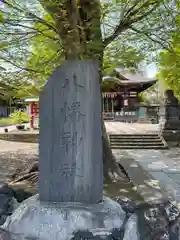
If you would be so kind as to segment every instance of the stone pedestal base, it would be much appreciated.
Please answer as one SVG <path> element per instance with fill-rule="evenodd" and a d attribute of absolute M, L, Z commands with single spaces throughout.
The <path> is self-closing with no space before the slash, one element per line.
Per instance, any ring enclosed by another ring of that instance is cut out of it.
<path fill-rule="evenodd" d="M 79 203 L 70 203 L 50 204 L 40 203 L 38 195 L 36 195 L 24 201 L 9 218 L 8 218 L 3 226 L 4 229 L 9 231 L 15 234 L 19 234 L 28 237 L 33 237 L 33 239 L 54 240 L 68 240 L 72 239 L 74 231 L 75 232 L 88 230 L 93 233 L 93 236 L 101 235 L 109 235 L 113 229 L 120 229 L 125 221 L 126 215 L 118 203 L 108 198 L 104 198 L 103 202 L 98 204 L 86 205 Z M 131 226 L 125 234 L 125 239 L 130 240 L 136 231 L 136 221 L 131 224 Z M 133 239 L 137 239 L 135 235 Z"/>

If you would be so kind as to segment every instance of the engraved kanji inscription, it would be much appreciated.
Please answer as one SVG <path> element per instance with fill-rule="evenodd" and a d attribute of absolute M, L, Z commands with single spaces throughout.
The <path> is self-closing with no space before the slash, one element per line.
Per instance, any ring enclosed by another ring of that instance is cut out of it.
<path fill-rule="evenodd" d="M 70 142 L 71 144 L 71 140 L 72 136 L 71 138 L 71 132 L 64 132 L 60 133 L 60 148 L 66 149 L 65 150 L 65 152 L 68 153 L 69 147 Z"/>
<path fill-rule="evenodd" d="M 67 116 L 68 116 L 70 121 L 73 120 L 79 121 L 83 119 L 82 118 L 86 117 L 85 116 L 85 114 L 83 113 L 81 113 L 80 108 L 80 102 L 74 102 L 68 107 Z"/>
<path fill-rule="evenodd" d="M 80 167 L 79 168 L 76 164 L 76 162 L 72 163 L 61 163 L 60 168 L 61 176 L 65 177 L 67 179 L 70 177 L 74 176 L 72 175 L 80 177 L 84 177 L 80 171 L 81 170 Z"/>
<path fill-rule="evenodd" d="M 81 134 L 78 138 L 78 133 L 76 132 L 61 132 L 60 135 L 60 148 L 64 149 L 66 154 L 68 154 L 73 148 L 73 151 L 76 151 L 78 146 L 79 145 L 80 145 L 82 141 L 82 137 Z"/>
<path fill-rule="evenodd" d="M 73 74 L 73 81 L 75 88 L 76 86 L 76 91 L 81 90 L 85 89 L 84 88 L 84 85 L 78 83 L 77 78 L 75 74 Z"/>
<path fill-rule="evenodd" d="M 61 117 L 65 118 L 63 119 L 66 123 L 67 119 L 67 112 L 68 106 L 66 101 L 65 101 L 63 106 L 61 109 L 60 107 Z"/>
<path fill-rule="evenodd" d="M 80 107 L 80 102 L 74 102 L 68 106 L 67 102 L 65 100 L 63 107 L 59 110 L 61 111 L 61 115 L 64 117 L 64 121 L 66 122 L 73 121 L 78 121 L 78 122 L 84 119 L 85 115 L 86 117 L 85 113 L 82 113 Z"/>

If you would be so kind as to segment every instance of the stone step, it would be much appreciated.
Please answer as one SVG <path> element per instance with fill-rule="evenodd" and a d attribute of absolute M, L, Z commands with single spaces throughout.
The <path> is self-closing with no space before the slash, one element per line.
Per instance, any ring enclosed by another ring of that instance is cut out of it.
<path fill-rule="evenodd" d="M 153 145 L 147 146 L 141 146 L 143 145 L 140 146 L 136 145 L 132 146 L 126 145 L 123 146 L 121 145 L 117 146 L 111 146 L 112 149 L 158 149 L 156 150 L 161 149 L 167 149 L 167 146 L 162 145 L 160 146 L 151 146 Z"/>
<path fill-rule="evenodd" d="M 149 142 L 138 142 L 140 143 L 134 142 L 120 142 L 112 143 L 111 141 L 111 146 L 122 146 L 126 145 L 131 146 L 162 146 L 163 144 L 163 146 L 165 145 L 161 142 L 158 143 L 154 142 L 155 143 L 151 142 L 147 143 Z"/>
<path fill-rule="evenodd" d="M 112 149 L 167 149 L 168 147 L 164 139 L 157 134 L 146 134 L 148 135 L 142 134 L 112 134 L 110 135 L 109 136 L 110 144 Z"/>
<path fill-rule="evenodd" d="M 153 139 L 147 139 L 149 138 L 145 139 L 134 139 L 130 138 L 132 139 L 128 138 L 127 139 L 125 138 L 121 138 L 123 139 L 119 138 L 120 139 L 115 138 L 112 138 L 110 139 L 112 143 L 119 142 L 137 142 L 135 143 L 142 142 L 154 142 L 159 143 L 157 142 L 161 142 L 163 141 L 159 138 Z"/>
<path fill-rule="evenodd" d="M 144 133 L 146 134 L 142 133 L 127 133 L 115 134 L 113 133 L 109 135 L 116 136 L 159 136 L 158 132 L 154 132 L 150 133 Z"/>
<path fill-rule="evenodd" d="M 142 138 L 146 139 L 150 138 L 153 139 L 151 138 L 155 139 L 160 137 L 159 136 L 158 134 L 154 135 L 134 135 L 136 134 L 132 135 L 130 134 L 124 135 L 118 134 L 114 135 L 116 134 L 110 134 L 109 137 L 112 138 L 118 138 L 116 139 L 123 138 L 127 138 L 132 139 L 130 138 L 138 139 L 142 139 Z"/>

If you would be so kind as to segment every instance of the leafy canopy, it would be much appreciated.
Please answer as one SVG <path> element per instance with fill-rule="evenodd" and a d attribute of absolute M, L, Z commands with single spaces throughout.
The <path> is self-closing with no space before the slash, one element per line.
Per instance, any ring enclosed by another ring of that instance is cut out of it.
<path fill-rule="evenodd" d="M 175 27 L 174 19 L 177 15 L 177 10 L 174 6 L 174 1 L 170 0 L 139 0 L 131 1 L 127 0 L 105 1 L 90 0 L 92 1 L 72 0 L 71 2 L 64 0 L 59 1 L 47 0 L 43 0 L 39 2 L 34 0 L 29 1 L 17 0 L 0 0 L 0 25 L 1 29 L 0 42 L 0 66 L 3 70 L 0 72 L 2 80 L 16 86 L 26 88 L 26 92 L 31 92 L 29 88 L 33 88 L 33 94 L 36 94 L 55 66 L 65 61 L 68 50 L 74 51 L 78 56 L 83 51 L 92 56 L 97 52 L 104 55 L 103 73 L 108 74 L 114 67 L 123 66 L 130 68 L 136 68 L 141 61 L 145 59 L 151 60 L 157 51 L 163 49 L 170 50 L 172 46 L 172 33 Z M 76 45 L 71 45 L 73 41 Z M 21 92 L 17 95 L 23 95 Z M 80 47 L 80 53 L 78 52 Z"/>

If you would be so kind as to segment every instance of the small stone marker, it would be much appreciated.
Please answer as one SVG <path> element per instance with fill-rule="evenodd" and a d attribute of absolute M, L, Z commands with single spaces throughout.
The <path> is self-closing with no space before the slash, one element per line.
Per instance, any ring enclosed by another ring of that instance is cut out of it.
<path fill-rule="evenodd" d="M 99 82 L 98 65 L 88 61 L 72 61 L 56 69 L 42 91 L 40 98 L 40 153 L 39 189 L 40 201 L 51 202 L 67 202 L 96 203 L 102 199 L 103 191 L 102 141 L 101 124 L 101 98 Z"/>

